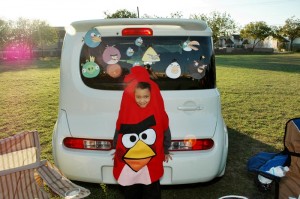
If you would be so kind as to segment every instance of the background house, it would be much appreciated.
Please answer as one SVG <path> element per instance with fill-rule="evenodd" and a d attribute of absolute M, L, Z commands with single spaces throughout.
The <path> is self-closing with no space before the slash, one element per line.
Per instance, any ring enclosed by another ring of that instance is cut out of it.
<path fill-rule="evenodd" d="M 277 40 L 279 39 L 274 38 L 271 36 L 267 37 L 264 41 L 261 41 L 257 43 L 254 49 L 253 50 L 254 41 L 253 39 L 243 38 L 241 38 L 239 34 L 233 34 L 233 35 L 225 37 L 225 36 L 220 37 L 216 48 L 217 53 L 238 53 L 259 52 L 268 52 L 266 53 L 277 51 L 287 51 L 291 48 L 289 48 L 290 42 L 287 38 L 282 41 Z M 296 40 L 295 39 L 293 46 L 296 50 L 296 48 L 300 49 L 300 38 Z"/>
<path fill-rule="evenodd" d="M 244 40 L 243 41 L 243 37 L 242 39 L 239 34 L 234 34 L 230 36 L 222 36 L 219 38 L 218 45 L 219 48 L 224 48 L 228 47 L 235 48 L 241 48 Z"/>

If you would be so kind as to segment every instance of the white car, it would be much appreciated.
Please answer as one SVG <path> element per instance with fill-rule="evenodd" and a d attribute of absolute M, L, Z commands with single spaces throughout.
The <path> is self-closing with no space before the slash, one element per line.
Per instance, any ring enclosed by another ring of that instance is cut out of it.
<path fill-rule="evenodd" d="M 169 117 L 172 142 L 170 149 L 173 159 L 164 165 L 164 174 L 161 180 L 161 184 L 169 185 L 205 182 L 224 175 L 228 151 L 228 132 L 221 113 L 220 95 L 216 86 L 216 70 L 212 39 L 212 32 L 205 22 L 200 20 L 180 19 L 110 19 L 92 20 L 73 22 L 65 35 L 61 58 L 59 112 L 58 117 L 53 133 L 53 153 L 55 164 L 69 179 L 74 180 L 96 183 L 117 184 L 113 176 L 113 158 L 114 150 L 112 144 L 122 94 L 124 86 L 123 79 L 125 75 L 129 73 L 131 67 L 138 65 L 146 67 L 154 81 L 159 85 L 165 103 L 165 107 Z"/>

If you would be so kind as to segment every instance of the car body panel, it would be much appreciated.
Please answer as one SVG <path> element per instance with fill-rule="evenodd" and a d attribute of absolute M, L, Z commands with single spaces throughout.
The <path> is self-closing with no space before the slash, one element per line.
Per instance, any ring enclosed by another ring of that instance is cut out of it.
<path fill-rule="evenodd" d="M 121 30 L 128 27 L 151 27 L 155 36 L 186 35 L 191 35 L 211 37 L 212 33 L 207 24 L 198 20 L 154 19 L 115 19 L 113 20 L 95 20 L 75 22 L 71 24 L 73 32 L 69 30 L 65 37 L 62 51 L 60 79 L 60 93 L 58 118 L 54 128 L 52 141 L 54 162 L 57 166 L 69 179 L 88 182 L 113 184 L 117 183 L 112 174 L 114 149 L 105 151 L 73 149 L 67 148 L 63 142 L 64 138 L 69 137 L 111 140 L 113 139 L 122 94 L 122 90 L 104 90 L 92 88 L 86 85 L 82 80 L 79 68 L 80 55 L 83 44 L 82 40 L 89 28 L 97 28 L 103 37 L 110 36 L 121 37 Z M 209 181 L 224 174 L 225 170 L 228 150 L 228 135 L 226 126 L 222 117 L 220 95 L 216 87 L 208 89 L 192 90 L 161 90 L 165 105 L 165 109 L 169 116 L 172 140 L 182 140 L 192 137 L 198 139 L 211 139 L 215 142 L 213 148 L 203 151 L 171 151 L 173 160 L 164 163 L 165 173 L 161 180 L 161 184 L 184 184 Z"/>

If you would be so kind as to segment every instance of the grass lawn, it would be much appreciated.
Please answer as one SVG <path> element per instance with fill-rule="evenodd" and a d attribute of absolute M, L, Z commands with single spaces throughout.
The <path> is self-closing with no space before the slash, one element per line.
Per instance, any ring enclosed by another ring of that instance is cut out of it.
<path fill-rule="evenodd" d="M 249 174 L 246 169 L 247 160 L 253 155 L 261 151 L 280 151 L 283 147 L 283 136 L 285 124 L 288 119 L 300 116 L 300 99 L 299 95 L 300 87 L 300 54 L 279 54 L 277 55 L 220 55 L 216 56 L 217 70 L 217 84 L 221 94 L 223 115 L 229 131 L 229 152 L 226 173 L 223 177 L 212 182 L 177 186 L 162 186 L 162 194 L 164 199 L 184 199 L 188 198 L 197 199 L 214 199 L 226 195 L 242 195 L 252 199 L 262 199 L 273 198 L 274 191 L 267 193 L 260 193 L 253 183 L 253 175 Z M 0 63 L 0 139 L 24 130 L 39 130 L 42 148 L 42 158 L 53 161 L 51 150 L 51 142 L 52 130 L 56 120 L 58 111 L 59 81 L 59 59 L 46 59 L 29 62 Z M 122 193 L 118 185 L 104 185 L 76 182 L 80 185 L 90 189 L 92 193 L 89 198 L 121 198 Z"/>

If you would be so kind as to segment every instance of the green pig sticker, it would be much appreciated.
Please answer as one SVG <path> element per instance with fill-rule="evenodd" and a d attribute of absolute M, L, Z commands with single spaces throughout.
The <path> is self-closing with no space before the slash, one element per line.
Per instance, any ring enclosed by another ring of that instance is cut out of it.
<path fill-rule="evenodd" d="M 91 56 L 90 57 L 90 61 L 88 60 L 87 59 L 85 64 L 81 64 L 82 66 L 82 73 L 84 77 L 89 78 L 93 78 L 97 76 L 100 72 L 100 67 L 93 61 L 95 61 L 95 57 Z"/>

